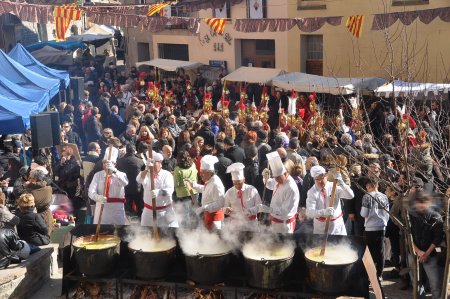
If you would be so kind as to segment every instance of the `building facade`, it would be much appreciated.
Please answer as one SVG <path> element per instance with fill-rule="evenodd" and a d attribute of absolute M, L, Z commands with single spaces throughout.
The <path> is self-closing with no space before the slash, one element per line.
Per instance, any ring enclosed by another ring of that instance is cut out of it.
<path fill-rule="evenodd" d="M 127 44 L 127 65 L 130 66 L 137 62 L 158 58 L 196 61 L 212 65 L 225 65 L 228 73 L 241 66 L 250 66 L 276 68 L 292 72 L 296 71 L 335 77 L 382 77 L 387 79 L 398 78 L 411 81 L 448 82 L 450 78 L 450 55 L 446 55 L 450 48 L 450 23 L 443 21 L 438 17 L 426 25 L 417 19 L 408 25 L 403 25 L 399 20 L 385 30 L 372 30 L 372 25 L 375 14 L 432 9 L 449 6 L 448 0 L 344 0 L 340 1 L 302 0 L 244 0 L 239 4 L 231 6 L 227 5 L 222 9 L 209 9 L 187 14 L 172 9 L 171 16 L 186 16 L 203 18 L 218 17 L 230 18 L 223 35 L 215 34 L 204 21 L 200 24 L 199 35 L 192 35 L 187 30 L 175 27 L 168 23 L 165 30 L 159 33 L 152 33 L 136 28 L 124 28 Z M 234 19 L 334 17 L 343 16 L 341 24 L 336 26 L 327 24 L 313 32 L 301 32 L 296 25 L 290 30 L 282 32 L 266 32 L 247 33 L 234 30 Z M 347 18 L 354 15 L 363 15 L 364 19 L 361 37 L 355 38 L 345 26 Z"/>

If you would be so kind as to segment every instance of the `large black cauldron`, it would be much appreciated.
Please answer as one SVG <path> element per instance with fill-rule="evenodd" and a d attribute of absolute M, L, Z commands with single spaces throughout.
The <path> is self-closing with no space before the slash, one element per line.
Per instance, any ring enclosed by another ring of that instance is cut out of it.
<path fill-rule="evenodd" d="M 119 253 L 120 238 L 113 235 L 98 235 L 98 245 L 107 240 L 110 245 L 97 248 L 93 248 L 96 246 L 89 246 L 95 239 L 95 235 L 88 236 L 80 237 L 74 240 L 73 245 L 74 249 L 73 253 L 78 267 L 79 272 L 84 274 L 87 276 L 99 276 L 109 274 L 114 271 Z"/>
<path fill-rule="evenodd" d="M 223 253 L 218 254 L 204 255 L 198 254 L 194 256 L 192 255 L 185 255 L 186 265 L 187 278 L 198 284 L 211 285 L 224 282 L 226 278 L 228 271 L 229 264 L 230 264 L 231 253 L 232 252 L 228 251 Z"/>
<path fill-rule="evenodd" d="M 262 259 L 258 260 L 245 257 L 245 261 L 246 279 L 248 284 L 253 287 L 264 289 L 274 289 L 283 287 L 286 283 L 289 269 L 289 267 L 292 263 L 293 259 L 293 255 L 288 257 L 280 259 L 268 260 Z"/>
<path fill-rule="evenodd" d="M 129 246 L 128 248 L 130 253 L 131 258 L 133 267 L 133 271 L 136 277 L 143 279 L 148 279 L 148 280 L 164 278 L 168 273 L 170 269 L 170 266 L 175 257 L 175 252 L 176 246 L 166 250 L 152 252 L 134 249 Z"/>

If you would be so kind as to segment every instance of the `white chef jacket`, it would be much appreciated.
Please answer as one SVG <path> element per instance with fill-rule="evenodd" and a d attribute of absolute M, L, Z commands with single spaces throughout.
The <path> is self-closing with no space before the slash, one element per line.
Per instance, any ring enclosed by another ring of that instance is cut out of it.
<path fill-rule="evenodd" d="M 206 181 L 204 185 L 200 185 L 196 183 L 193 184 L 193 187 L 197 192 L 202 193 L 202 206 L 204 206 L 213 202 L 217 200 L 221 200 L 224 196 L 225 192 L 225 188 L 222 182 L 218 176 L 217 175 L 213 175 L 208 181 Z"/>
<path fill-rule="evenodd" d="M 295 228 L 295 220 L 288 222 L 294 217 L 296 217 L 299 203 L 299 192 L 297 184 L 291 176 L 288 176 L 284 183 L 280 186 L 273 178 L 268 180 L 266 186 L 268 189 L 273 190 L 272 198 L 270 206 L 272 210 L 270 214 L 271 218 L 271 228 L 274 233 L 293 233 Z M 274 221 L 275 218 L 278 221 Z"/>
<path fill-rule="evenodd" d="M 124 207 L 124 203 L 120 202 L 116 202 L 112 203 L 105 203 L 102 215 L 101 224 L 108 224 L 125 225 L 127 222 Z M 111 173 L 111 182 L 109 188 L 108 198 L 125 199 L 125 191 L 124 187 L 128 184 L 128 178 L 124 172 L 116 171 L 116 174 Z M 106 174 L 104 170 L 94 173 L 93 179 L 89 187 L 88 194 L 92 200 L 95 194 L 103 195 L 104 193 L 105 178 Z M 101 203 L 96 203 L 94 218 L 94 224 L 97 224 L 100 215 Z"/>
<path fill-rule="evenodd" d="M 242 190 L 242 203 L 237 190 L 234 186 L 227 191 L 224 197 L 205 206 L 206 211 L 213 212 L 221 208 L 228 207 L 232 207 L 231 220 L 238 224 L 238 226 L 242 226 L 241 229 L 253 230 L 257 228 L 257 219 L 258 207 L 261 203 L 261 199 L 256 188 L 250 185 L 243 184 Z"/>
<path fill-rule="evenodd" d="M 174 183 L 172 174 L 168 171 L 161 169 L 156 176 L 154 180 L 154 189 L 157 194 L 156 198 L 155 198 L 157 210 L 157 224 L 161 227 L 178 227 L 178 222 L 174 211 L 172 197 L 174 190 Z M 140 172 L 137 176 L 136 181 L 144 186 L 144 205 L 152 206 L 150 179 L 150 173 L 149 170 L 143 180 Z M 153 226 L 153 210 L 145 206 L 141 216 L 141 226 Z"/>
<path fill-rule="evenodd" d="M 325 186 L 326 201 L 324 201 L 324 197 L 321 193 L 319 188 L 315 185 L 307 192 L 306 207 L 306 212 L 307 216 L 314 219 L 314 234 L 323 234 L 325 230 L 326 222 L 324 221 L 325 217 L 320 217 L 317 215 L 317 211 L 329 207 L 330 199 L 333 186 L 333 182 L 327 182 Z M 344 184 L 336 187 L 336 192 L 334 206 L 335 211 L 332 217 L 333 221 L 330 221 L 330 224 L 328 233 L 334 235 L 347 235 L 345 225 L 343 220 L 340 199 L 351 199 L 355 196 L 349 185 Z"/>

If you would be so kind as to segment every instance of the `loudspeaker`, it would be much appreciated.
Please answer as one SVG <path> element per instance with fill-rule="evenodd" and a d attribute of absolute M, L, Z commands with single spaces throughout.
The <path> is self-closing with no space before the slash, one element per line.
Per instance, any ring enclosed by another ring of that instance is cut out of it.
<path fill-rule="evenodd" d="M 47 111 L 49 112 L 44 112 L 40 114 L 46 114 L 50 115 L 51 121 L 51 129 L 53 141 L 53 145 L 59 145 L 61 140 L 60 135 L 61 134 L 60 129 L 60 121 L 59 112 L 55 111 Z"/>
<path fill-rule="evenodd" d="M 32 145 L 33 149 L 37 149 L 49 147 L 53 147 L 53 139 L 52 134 L 50 134 L 52 126 L 52 122 L 51 115 L 47 114 L 39 114 L 35 115 L 31 115 L 30 120 L 32 135 Z"/>
<path fill-rule="evenodd" d="M 31 129 L 32 133 L 32 147 L 36 149 L 50 147 L 60 144 L 60 122 L 59 113 L 56 111 L 49 111 L 34 115 L 30 116 Z"/>
<path fill-rule="evenodd" d="M 71 85 L 73 98 L 72 99 L 72 104 L 75 106 L 77 106 L 79 102 L 81 102 L 84 98 L 84 78 L 82 77 L 71 77 Z"/>

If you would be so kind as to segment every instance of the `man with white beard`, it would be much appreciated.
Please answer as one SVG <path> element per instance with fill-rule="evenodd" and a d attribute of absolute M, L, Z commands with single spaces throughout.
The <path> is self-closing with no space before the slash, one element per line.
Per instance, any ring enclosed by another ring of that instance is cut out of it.
<path fill-rule="evenodd" d="M 222 223 L 224 219 L 224 212 L 220 209 L 213 212 L 209 212 L 203 208 L 217 200 L 223 200 L 225 189 L 223 184 L 219 177 L 215 173 L 214 164 L 218 163 L 218 158 L 211 155 L 205 155 L 200 162 L 200 175 L 205 185 L 196 184 L 189 180 L 185 180 L 185 183 L 191 185 L 197 192 L 202 193 L 202 207 L 195 210 L 198 215 L 204 211 L 204 224 L 206 228 L 210 230 L 215 229 L 220 230 L 222 227 Z"/>
<path fill-rule="evenodd" d="M 230 215 L 231 223 L 230 223 L 232 227 L 238 227 L 243 230 L 256 231 L 258 228 L 258 222 L 257 215 L 259 207 L 261 204 L 261 199 L 257 190 L 254 186 L 245 184 L 244 171 L 245 166 L 241 163 L 234 163 L 227 167 L 227 173 L 231 173 L 233 185 L 235 185 L 225 193 L 225 196 L 209 204 L 205 205 L 200 208 L 200 211 L 205 210 L 209 212 L 213 212 L 223 208 L 226 215 Z"/>
<path fill-rule="evenodd" d="M 94 218 L 94 224 L 98 224 L 101 206 L 103 203 L 104 205 L 101 222 L 101 224 L 108 224 L 125 225 L 127 221 L 126 218 L 124 206 L 125 201 L 125 191 L 124 187 L 129 183 L 125 173 L 117 170 L 115 166 L 119 151 L 113 147 L 108 147 L 103 160 L 103 170 L 98 172 L 94 175 L 88 191 L 89 198 L 93 199 L 96 203 Z M 107 181 L 105 186 L 105 180 Z"/>
<path fill-rule="evenodd" d="M 317 165 L 312 167 L 310 172 L 315 182 L 314 186 L 307 192 L 306 209 L 306 213 L 307 217 L 314 218 L 313 227 L 314 229 L 313 234 L 323 234 L 325 231 L 326 221 L 326 217 L 330 215 L 330 224 L 328 233 L 334 235 L 347 235 L 346 229 L 343 219 L 343 214 L 341 206 L 340 199 L 351 199 L 355 196 L 350 186 L 345 184 L 340 173 L 335 173 L 335 180 L 337 180 L 337 184 L 334 202 L 334 206 L 330 206 L 331 195 L 334 183 L 328 182 L 326 171 L 322 166 Z"/>
<path fill-rule="evenodd" d="M 299 191 L 296 183 L 286 170 L 277 151 L 266 154 L 267 158 L 273 178 L 270 178 L 270 172 L 267 168 L 263 170 L 263 177 L 267 188 L 273 191 L 270 207 L 263 205 L 259 205 L 259 212 L 266 213 L 270 213 L 271 227 L 273 232 L 278 233 L 293 233 L 295 229 L 298 205 L 299 207 Z"/>
<path fill-rule="evenodd" d="M 174 182 L 172 174 L 168 171 L 162 169 L 163 156 L 160 154 L 153 151 L 152 154 L 152 159 L 148 159 L 146 163 L 146 169 L 140 172 L 136 178 L 137 183 L 142 184 L 144 189 L 144 209 L 141 218 L 141 226 L 153 226 L 153 211 L 155 208 L 157 215 L 156 219 L 158 227 L 178 227 L 178 222 L 172 204 L 172 195 L 174 191 Z M 153 167 L 154 190 L 151 190 L 150 171 Z M 156 203 L 156 207 L 152 207 L 152 199 L 155 198 Z"/>

